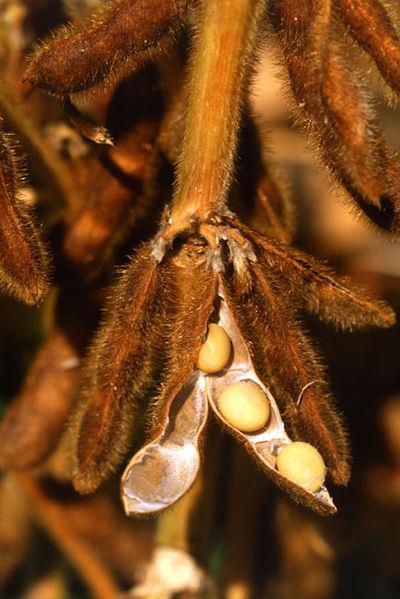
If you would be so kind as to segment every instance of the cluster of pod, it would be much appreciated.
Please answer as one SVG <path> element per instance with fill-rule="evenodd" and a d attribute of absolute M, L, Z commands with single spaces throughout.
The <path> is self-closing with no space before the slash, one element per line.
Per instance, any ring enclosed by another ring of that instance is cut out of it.
<path fill-rule="evenodd" d="M 278 484 L 290 491 L 297 499 L 302 498 L 317 511 L 328 514 L 335 512 L 335 507 L 324 484 L 326 473 L 325 463 L 319 451 L 309 443 L 291 440 L 287 433 L 278 407 L 270 390 L 257 375 L 245 341 L 226 302 L 223 291 L 220 286 L 204 339 L 190 377 L 171 404 L 166 425 L 162 433 L 139 451 L 131 460 L 124 472 L 121 485 L 123 503 L 127 514 L 152 513 L 167 507 L 179 499 L 188 490 L 195 480 L 200 464 L 199 443 L 210 408 L 228 431 L 238 438 Z"/>
<path fill-rule="evenodd" d="M 343 329 L 392 326 L 395 318 L 393 311 L 385 304 L 370 297 L 366 291 L 337 276 L 309 256 L 271 239 L 266 239 L 227 214 L 216 222 L 200 225 L 199 233 L 188 234 L 173 244 L 166 242 L 163 234 L 140 248 L 112 292 L 110 307 L 89 352 L 83 390 L 70 426 L 74 460 L 73 482 L 77 490 L 84 493 L 93 492 L 119 466 L 134 445 L 137 414 L 141 413 L 147 427 L 147 441 L 128 463 L 121 480 L 121 497 L 127 514 L 145 514 L 163 510 L 183 496 L 193 483 L 200 467 L 201 444 L 209 411 L 244 446 L 273 482 L 295 500 L 323 515 L 337 511 L 324 484 L 325 472 L 337 484 L 346 484 L 349 478 L 347 437 L 331 398 L 320 359 L 299 323 L 298 310 L 304 309 L 315 314 L 322 320 Z"/>

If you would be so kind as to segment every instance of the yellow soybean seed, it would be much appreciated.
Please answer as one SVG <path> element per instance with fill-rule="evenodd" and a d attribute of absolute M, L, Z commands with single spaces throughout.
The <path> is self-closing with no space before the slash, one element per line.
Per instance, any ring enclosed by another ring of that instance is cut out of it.
<path fill-rule="evenodd" d="M 201 370 L 207 373 L 215 373 L 223 369 L 229 361 L 231 352 L 231 340 L 223 328 L 215 324 L 209 324 L 207 337 L 205 341 L 201 346 L 196 365 Z"/>
<path fill-rule="evenodd" d="M 322 457 L 316 448 L 309 444 L 304 442 L 293 442 L 282 449 L 277 457 L 276 467 L 281 474 L 305 489 L 311 492 L 315 492 L 320 489 L 325 480 L 326 470 L 324 462 Z"/>
<path fill-rule="evenodd" d="M 225 420 L 233 427 L 243 432 L 254 432 L 265 426 L 269 419 L 270 413 L 270 404 L 265 394 L 262 390 L 256 383 L 249 381 L 242 381 L 228 386 L 222 391 L 218 400 L 218 408 Z"/>

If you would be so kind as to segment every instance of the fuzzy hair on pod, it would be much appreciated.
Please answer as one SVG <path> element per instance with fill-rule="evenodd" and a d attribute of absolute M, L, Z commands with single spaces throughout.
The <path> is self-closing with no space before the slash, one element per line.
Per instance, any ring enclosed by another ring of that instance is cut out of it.
<path fill-rule="evenodd" d="M 38 304 L 44 296 L 48 288 L 48 256 L 33 218 L 32 212 L 19 194 L 18 189 L 22 181 L 20 161 L 17 157 L 9 134 L 0 133 L 0 288 L 18 300 L 30 305 Z"/>
<path fill-rule="evenodd" d="M 339 16 L 347 28 L 348 32 L 366 53 L 372 58 L 384 79 L 396 93 L 400 93 L 400 37 L 384 5 L 377 0 L 337 0 L 336 9 Z"/>
<path fill-rule="evenodd" d="M 182 249 L 175 258 L 171 259 L 170 281 L 172 285 L 172 294 L 169 300 L 174 309 L 174 313 L 169 325 L 169 335 L 168 340 L 164 340 L 167 346 L 167 356 L 162 387 L 160 391 L 152 400 L 149 412 L 149 428 L 152 436 L 159 434 L 164 426 L 171 403 L 191 373 L 198 355 L 200 347 L 206 333 L 208 320 L 213 309 L 217 287 L 217 280 L 215 272 L 209 267 L 205 267 L 203 257 L 197 266 L 190 258 L 191 250 Z"/>
<path fill-rule="evenodd" d="M 350 65 L 344 51 L 342 31 L 335 31 L 331 0 L 282 0 L 271 3 L 270 18 L 283 51 L 284 61 L 288 70 L 291 87 L 298 107 L 298 114 L 317 142 L 323 161 L 339 182 L 344 186 L 359 208 L 377 225 L 396 234 L 400 232 L 400 173 L 398 160 L 381 133 L 382 128 L 375 115 L 362 79 L 357 73 L 356 65 Z"/>
<path fill-rule="evenodd" d="M 194 365 L 207 329 L 207 324 L 214 305 L 217 289 L 216 282 L 217 278 L 213 269 L 206 265 L 203 256 L 198 262 L 193 254 L 190 260 L 191 251 L 189 245 L 184 245 L 175 257 L 166 256 L 165 261 L 169 264 L 170 290 L 167 334 L 160 342 L 165 344 L 166 350 L 165 366 L 158 389 L 147 410 L 148 441 L 131 459 L 124 472 L 121 482 L 121 497 L 128 514 L 141 514 L 154 512 L 169 506 L 186 493 L 194 482 L 200 463 L 199 446 L 208 411 L 203 379 Z"/>
<path fill-rule="evenodd" d="M 89 354 L 83 376 L 83 390 L 70 424 L 69 432 L 74 448 L 74 484 L 77 490 L 83 493 L 93 492 L 120 463 L 132 441 L 137 406 L 139 401 L 143 401 L 155 384 L 158 364 L 163 359 L 155 353 L 159 339 L 154 340 L 153 326 L 161 309 L 159 304 L 163 301 L 165 291 L 162 286 L 161 277 L 162 272 L 151 258 L 149 245 L 145 245 L 136 254 L 112 292 L 105 319 L 96 336 Z M 154 343 L 150 346 L 151 338 Z"/>
<path fill-rule="evenodd" d="M 76 444 L 74 486 L 82 493 L 92 492 L 119 465 L 132 443 L 137 409 L 144 412 L 151 435 L 159 433 L 165 425 L 170 404 L 191 373 L 205 330 L 216 292 L 215 278 L 211 269 L 194 265 L 182 250 L 176 258 L 166 258 L 160 265 L 152 258 L 150 244 L 138 251 L 113 291 L 106 318 L 95 339 L 87 362 L 83 393 L 70 427 L 70 433 Z"/>
<path fill-rule="evenodd" d="M 279 297 L 273 292 L 274 280 L 266 277 L 258 264 L 252 264 L 252 286 L 245 295 L 234 279 L 225 278 L 225 284 L 228 291 L 227 302 L 237 322 L 242 335 L 246 341 L 258 375 L 271 387 L 290 435 L 295 440 L 305 440 L 317 447 L 324 459 L 335 483 L 340 484 L 347 483 L 349 476 L 347 437 L 342 426 L 341 421 L 332 405 L 326 386 L 324 373 L 313 350 L 303 342 L 304 334 L 300 332 L 292 308 L 283 297 Z"/>
<path fill-rule="evenodd" d="M 122 73 L 135 68 L 158 53 L 182 26 L 189 0 L 168 0 L 161 2 L 157 0 L 113 0 L 96 9 L 82 25 L 71 25 L 61 28 L 46 41 L 40 44 L 32 55 L 25 73 L 26 81 L 55 95 L 64 96 L 87 90 L 99 84 L 111 82 Z"/>
<path fill-rule="evenodd" d="M 268 278 L 273 271 L 287 289 L 287 296 L 293 304 L 310 312 L 317 315 L 319 319 L 333 325 L 338 329 L 347 330 L 366 329 L 372 327 L 388 328 L 394 324 L 396 319 L 394 311 L 388 304 L 373 297 L 368 291 L 357 285 L 347 277 L 337 275 L 328 267 L 314 258 L 294 248 L 282 245 L 271 239 L 267 239 L 246 227 L 240 226 L 245 233 L 253 242 L 260 267 Z"/>

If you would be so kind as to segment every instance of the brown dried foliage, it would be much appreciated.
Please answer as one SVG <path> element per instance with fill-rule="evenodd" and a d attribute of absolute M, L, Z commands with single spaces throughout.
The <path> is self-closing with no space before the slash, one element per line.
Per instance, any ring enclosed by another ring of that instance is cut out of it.
<path fill-rule="evenodd" d="M 48 285 L 47 277 L 48 263 L 47 253 L 41 240 L 30 209 L 19 195 L 18 187 L 22 180 L 18 163 L 9 135 L 0 134 L 0 248 L 0 285 L 2 289 L 21 301 L 28 304 L 38 304 L 46 292 Z"/>
<path fill-rule="evenodd" d="M 126 236 L 128 232 L 140 223 L 145 228 L 143 222 L 152 207 L 156 209 L 159 199 L 155 197 L 152 189 L 153 181 L 157 176 L 158 149 L 156 143 L 162 111 L 162 104 L 158 79 L 154 71 L 147 69 L 144 73 L 140 73 L 117 89 L 108 110 L 107 123 L 115 140 L 115 146 L 103 150 L 95 164 L 86 202 L 67 229 L 64 237 L 62 250 L 67 260 L 79 270 L 92 275 L 113 258 L 113 251 Z"/>

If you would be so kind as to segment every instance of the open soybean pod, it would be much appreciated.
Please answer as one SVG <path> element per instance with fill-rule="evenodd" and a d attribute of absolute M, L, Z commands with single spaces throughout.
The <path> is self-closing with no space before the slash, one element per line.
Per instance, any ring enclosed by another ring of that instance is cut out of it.
<path fill-rule="evenodd" d="M 125 470 L 121 483 L 121 496 L 127 514 L 150 513 L 164 509 L 184 495 L 194 482 L 200 465 L 199 442 L 206 420 L 208 411 L 204 377 L 194 368 L 208 320 L 212 311 L 216 292 L 216 274 L 203 263 L 197 265 L 183 254 L 171 263 L 171 275 L 175 290 L 173 299 L 177 309 L 170 325 L 171 338 L 164 340 L 168 354 L 163 381 L 151 407 L 152 419 L 150 440 L 132 459 Z"/>
<path fill-rule="evenodd" d="M 84 386 L 68 431 L 74 447 L 74 487 L 83 494 L 94 491 L 121 462 L 132 441 L 134 433 L 139 400 L 147 396 L 149 388 L 153 388 L 157 376 L 158 350 L 158 339 L 155 339 L 154 322 L 157 314 L 163 310 L 160 304 L 164 301 L 166 291 L 160 279 L 164 273 L 151 259 L 149 246 L 143 245 L 130 262 L 112 293 L 111 300 L 112 309 L 108 313 L 92 345 L 83 375 Z"/>
<path fill-rule="evenodd" d="M 99 84 L 114 81 L 120 73 L 132 70 L 162 50 L 166 44 L 182 25 L 189 0 L 166 0 L 162 2 L 158 0 L 115 0 L 97 8 L 82 26 L 74 25 L 63 27 L 49 39 L 40 44 L 32 56 L 25 74 L 25 79 L 34 85 L 42 88 L 55 95 L 64 96 L 87 90 Z"/>
<path fill-rule="evenodd" d="M 17 158 L 9 135 L 0 132 L 0 288 L 19 300 L 27 304 L 36 304 L 42 299 L 48 288 L 47 274 L 48 266 L 47 254 L 32 217 L 30 208 L 19 195 L 18 187 L 21 183 L 22 179 Z"/>
<path fill-rule="evenodd" d="M 189 355 L 181 353 L 181 359 L 187 372 L 185 384 L 165 385 L 166 394 L 161 398 L 164 405 L 164 414 L 157 427 L 157 433 L 147 445 L 134 456 L 124 472 L 121 484 L 121 495 L 127 514 L 142 514 L 155 512 L 164 509 L 182 497 L 194 481 L 200 465 L 199 452 L 199 439 L 204 428 L 209 404 L 223 424 L 247 449 L 279 487 L 285 490 L 296 500 L 322 514 L 333 514 L 336 509 L 326 489 L 322 484 L 314 493 L 290 480 L 279 471 L 276 466 L 278 453 L 291 444 L 274 398 L 256 373 L 248 350 L 225 300 L 222 290 L 214 297 L 214 308 L 211 319 L 226 332 L 232 343 L 232 353 L 224 369 L 212 374 L 201 371 L 197 366 L 197 355 L 200 349 L 199 341 L 205 336 L 208 323 L 207 312 L 203 312 L 203 325 L 197 329 L 198 342 L 193 344 Z M 222 413 L 219 402 L 222 393 L 233 385 L 242 382 L 257 386 L 270 407 L 270 416 L 257 432 L 243 432 L 242 427 L 233 426 L 231 419 Z"/>
<path fill-rule="evenodd" d="M 217 416 L 227 428 L 246 448 L 262 467 L 265 472 L 278 487 L 287 492 L 294 500 L 307 506 L 320 514 L 327 515 L 334 513 L 336 509 L 326 488 L 323 484 L 316 492 L 311 492 L 284 476 L 277 468 L 277 457 L 282 450 L 293 442 L 287 433 L 277 404 L 266 383 L 261 380 L 256 371 L 246 343 L 236 323 L 225 294 L 221 285 L 219 298 L 218 324 L 226 331 L 231 339 L 233 349 L 231 362 L 226 370 L 216 374 L 207 376 L 207 394 L 211 406 Z M 244 432 L 229 422 L 220 411 L 218 404 L 222 393 L 229 386 L 240 382 L 253 383 L 264 393 L 270 407 L 270 415 L 265 425 L 253 432 Z"/>

